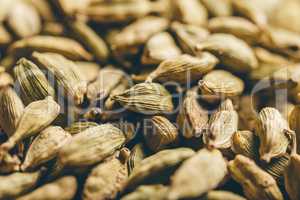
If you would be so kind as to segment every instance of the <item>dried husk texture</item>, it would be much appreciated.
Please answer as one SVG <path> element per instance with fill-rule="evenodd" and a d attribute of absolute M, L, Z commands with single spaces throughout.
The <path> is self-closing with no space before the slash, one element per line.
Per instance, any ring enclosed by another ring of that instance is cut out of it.
<path fill-rule="evenodd" d="M 166 186 L 156 184 L 158 185 L 142 185 L 132 192 L 122 197 L 121 200 L 142 200 L 140 199 L 147 200 L 153 199 L 158 200 L 165 200 L 167 196 L 167 193 L 169 188 Z"/>
<path fill-rule="evenodd" d="M 286 169 L 284 174 L 285 188 L 288 193 L 291 200 L 298 200 L 300 197 L 300 193 L 299 189 L 300 185 L 300 178 L 299 174 L 300 170 L 300 156 L 297 154 L 293 154 L 291 157 L 288 167 Z"/>

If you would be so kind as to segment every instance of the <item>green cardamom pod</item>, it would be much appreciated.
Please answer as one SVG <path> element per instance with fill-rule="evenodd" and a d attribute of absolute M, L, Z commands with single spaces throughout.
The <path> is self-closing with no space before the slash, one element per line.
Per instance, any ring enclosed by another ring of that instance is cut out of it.
<path fill-rule="evenodd" d="M 75 135 L 91 127 L 98 126 L 99 124 L 95 122 L 85 121 L 81 121 L 79 122 L 75 122 L 73 123 L 69 126 L 65 128 L 66 131 L 72 135 Z"/>

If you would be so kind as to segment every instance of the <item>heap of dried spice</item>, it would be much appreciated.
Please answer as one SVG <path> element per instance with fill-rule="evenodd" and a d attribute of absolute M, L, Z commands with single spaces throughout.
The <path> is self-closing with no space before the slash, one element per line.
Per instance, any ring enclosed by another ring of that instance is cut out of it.
<path fill-rule="evenodd" d="M 206 200 L 300 200 L 300 0 L 0 0 L 0 200 L 183 200 L 193 199 Z"/>

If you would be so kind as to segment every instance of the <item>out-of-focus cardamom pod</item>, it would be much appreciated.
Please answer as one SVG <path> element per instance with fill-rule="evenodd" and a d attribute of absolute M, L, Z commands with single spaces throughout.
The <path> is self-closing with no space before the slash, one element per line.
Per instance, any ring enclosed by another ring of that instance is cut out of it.
<path fill-rule="evenodd" d="M 227 173 L 227 164 L 220 151 L 216 149 L 211 151 L 206 149 L 202 149 L 193 156 L 184 162 L 175 173 L 172 177 L 171 182 L 170 190 L 168 195 L 168 199 L 172 200 L 179 199 L 196 198 L 201 196 L 207 192 L 218 187 L 225 177 Z"/>
<path fill-rule="evenodd" d="M 229 0 L 201 0 L 202 3 L 206 8 L 211 16 L 218 17 L 224 16 L 228 16 L 232 15 L 232 8 L 231 1 Z"/>
<path fill-rule="evenodd" d="M 254 53 L 248 44 L 244 41 L 230 34 L 222 33 L 216 33 L 211 35 L 203 42 L 197 44 L 195 48 L 196 51 L 207 51 L 215 55 L 220 61 L 223 64 L 229 69 L 235 72 L 241 72 L 243 73 L 248 72 L 258 67 L 258 62 L 256 58 Z"/>
<path fill-rule="evenodd" d="M 39 14 L 35 8 L 31 5 L 23 1 L 16 1 L 15 5 L 12 7 L 14 8 L 9 11 L 7 18 L 7 23 L 9 27 L 18 37 L 23 38 L 29 37 L 39 33 L 41 29 L 41 20 Z"/>
<path fill-rule="evenodd" d="M 194 48 L 195 44 L 202 42 L 209 36 L 209 34 L 208 30 L 201 27 L 195 25 L 183 24 L 180 23 L 176 21 L 174 22 L 172 22 L 171 27 L 170 26 L 172 32 L 174 33 L 177 40 L 180 46 L 185 53 L 192 54 L 193 56 Z"/>
<path fill-rule="evenodd" d="M 92 200 L 96 199 L 100 200 L 111 199 L 115 199 L 117 195 L 123 188 L 128 177 L 127 162 L 128 157 L 130 152 L 127 148 L 123 148 L 113 156 L 107 159 L 93 168 L 85 183 L 83 191 L 83 200 Z"/>
<path fill-rule="evenodd" d="M 34 101 L 41 100 L 48 96 L 52 96 L 53 97 L 55 96 L 55 92 L 54 90 L 43 73 L 34 63 L 30 61 L 25 58 L 23 58 L 18 61 L 16 66 L 14 68 L 14 74 L 19 85 L 21 94 L 21 97 L 23 101 L 26 105 Z"/>
<path fill-rule="evenodd" d="M 75 135 L 91 127 L 98 126 L 99 124 L 95 122 L 85 121 L 78 121 L 80 122 L 75 122 L 73 123 L 69 126 L 65 128 L 66 131 L 72 135 Z"/>
<path fill-rule="evenodd" d="M 136 112 L 145 114 L 149 115 L 158 114 L 164 114 L 173 111 L 174 105 L 173 107 L 172 97 L 168 91 L 161 85 L 157 83 L 141 83 L 135 85 L 129 89 L 122 93 L 113 97 L 113 99 L 120 103 L 122 105 L 129 110 Z"/>
<path fill-rule="evenodd" d="M 70 60 L 59 54 L 53 53 L 42 53 L 34 52 L 32 55 L 33 57 L 39 65 L 50 72 L 55 78 L 58 84 L 58 90 L 63 90 L 62 93 L 67 97 L 74 101 L 75 105 L 79 105 L 83 102 L 84 96 L 87 90 L 87 84 L 82 75 L 78 69 L 76 64 Z"/>
<path fill-rule="evenodd" d="M 0 47 L 6 46 L 13 40 L 12 36 L 6 29 L 2 23 L 0 23 Z"/>
<path fill-rule="evenodd" d="M 200 79 L 204 75 L 213 69 L 218 62 L 218 59 L 210 53 L 204 53 L 199 56 L 195 57 L 186 54 L 182 55 L 175 58 L 168 59 L 162 62 L 148 77 L 146 81 L 148 82 L 155 81 L 163 82 L 174 81 L 183 84 L 187 84 L 187 82 L 194 82 Z"/>
<path fill-rule="evenodd" d="M 91 28 L 86 24 L 85 23 L 78 20 L 70 24 L 73 31 L 82 42 L 93 54 L 98 61 L 102 62 L 106 62 L 109 56 L 109 50 L 106 44 L 102 38 Z"/>
<path fill-rule="evenodd" d="M 229 200 L 245 200 L 247 199 L 237 194 L 227 191 L 217 190 L 212 190 L 214 191 L 209 191 L 205 196 L 203 200 L 226 200 L 224 199 Z"/>
<path fill-rule="evenodd" d="M 1 161 L 0 162 L 0 174 L 8 174 L 14 172 L 20 171 L 20 166 L 21 162 L 17 155 L 15 155 L 5 154 Z"/>
<path fill-rule="evenodd" d="M 256 126 L 256 122 L 258 106 L 260 104 L 260 100 L 257 95 L 244 95 L 240 97 L 239 102 L 238 111 L 237 109 L 239 116 L 239 129 L 242 130 L 248 130 L 252 131 L 254 130 Z"/>
<path fill-rule="evenodd" d="M 14 80 L 12 76 L 8 73 L 4 71 L 2 72 L 0 72 L 0 89 L 5 88 L 7 86 L 12 86 L 14 84 Z M 5 68 L 4 69 L 5 71 Z"/>
<path fill-rule="evenodd" d="M 78 167 L 85 166 L 89 166 L 100 162 L 107 157 L 111 155 L 125 143 L 126 139 L 124 133 L 119 129 L 110 124 L 104 124 L 102 125 L 96 126 L 88 128 L 81 132 L 77 134 L 65 145 L 60 149 L 58 156 L 58 162 L 63 166 L 70 167 L 74 166 Z"/>
<path fill-rule="evenodd" d="M 295 131 L 296 135 L 296 141 L 299 141 L 300 141 L 300 106 L 296 105 L 292 111 L 289 118 L 289 125 L 291 129 Z M 299 142 L 297 142 L 297 153 L 300 153 L 300 146 Z M 2 128 L 2 125 L 1 126 Z"/>
<path fill-rule="evenodd" d="M 255 42 L 260 36 L 260 29 L 254 24 L 246 19 L 241 17 L 236 17 L 229 16 L 225 17 L 219 17 L 211 19 L 208 24 L 208 29 L 213 33 L 226 33 L 231 34 L 251 44 L 251 43 L 255 43 Z"/>
<path fill-rule="evenodd" d="M 22 115 L 24 110 L 24 106 L 23 103 L 13 88 L 9 87 L 6 87 L 0 90 L 0 125 L 1 127 L 7 135 L 9 137 L 14 133 L 17 127 L 19 120 Z"/>
<path fill-rule="evenodd" d="M 48 200 L 71 200 L 75 197 L 77 189 L 77 182 L 75 177 L 71 176 L 66 176 L 56 180 L 53 182 L 43 185 L 29 193 L 25 195 L 18 198 L 16 199 L 19 200 L 35 200 L 39 199 Z"/>
<path fill-rule="evenodd" d="M 237 155 L 234 160 L 229 162 L 228 167 L 230 173 L 233 179 L 242 185 L 245 195 L 247 199 L 256 200 L 263 200 L 261 199 L 270 200 L 284 200 L 283 196 L 275 181 L 272 176 L 260 168 L 250 159 L 246 157 L 241 155 Z"/>
<path fill-rule="evenodd" d="M 207 23 L 208 18 L 208 14 L 206 9 L 201 2 L 202 1 L 194 0 L 185 1 L 179 0 L 175 0 L 173 1 L 174 17 L 175 19 L 182 22 L 182 23 L 194 25 L 199 26 L 205 26 Z"/>
<path fill-rule="evenodd" d="M 156 34 L 149 39 L 146 44 L 144 48 L 143 54 L 141 59 L 141 63 L 145 65 L 154 65 L 158 64 L 164 60 L 169 59 L 175 58 L 181 54 L 181 51 L 177 46 L 174 40 L 170 34 L 166 32 L 162 32 Z"/>
<path fill-rule="evenodd" d="M 280 65 L 286 65 L 292 62 L 285 57 L 281 55 L 270 51 L 264 48 L 260 47 L 255 47 L 254 50 L 254 52 L 257 58 L 260 63 L 264 63 Z"/>
<path fill-rule="evenodd" d="M 43 26 L 42 33 L 43 35 L 58 36 L 62 36 L 66 35 L 67 29 L 66 31 L 66 27 L 64 27 L 64 25 L 58 22 L 54 22 L 50 21 L 51 22 L 46 22 Z"/>
<path fill-rule="evenodd" d="M 57 126 L 49 126 L 49 127 L 42 131 L 33 141 L 30 145 L 23 163 L 22 164 L 21 168 L 24 172 L 25 171 L 29 169 L 33 169 L 50 160 L 55 157 L 62 146 L 66 144 L 66 142 L 70 140 L 71 136 L 68 132 L 64 131 L 61 127 Z"/>
<path fill-rule="evenodd" d="M 233 136 L 232 139 L 232 144 L 231 148 L 234 153 L 237 154 L 241 154 L 245 156 L 254 160 L 255 160 L 258 158 L 259 150 L 259 140 L 258 138 L 253 132 L 245 130 L 246 131 L 236 131 Z"/>
<path fill-rule="evenodd" d="M 0 198 L 3 199 L 15 199 L 19 196 L 27 192 L 28 192 L 36 186 L 42 174 L 40 170 L 36 172 L 28 173 L 22 173 L 18 172 L 5 176 L 1 176 L 0 189 Z"/>
<path fill-rule="evenodd" d="M 265 107 L 260 111 L 257 122 L 257 126 L 256 133 L 259 137 L 260 143 L 259 151 L 260 155 L 260 159 L 264 161 L 269 163 L 272 158 L 281 156 L 287 152 L 289 145 L 295 145 L 294 144 L 294 139 L 295 134 L 294 131 L 290 130 L 289 126 L 286 120 L 285 120 L 277 109 L 270 107 Z M 293 146 L 291 147 L 293 150 Z"/>
<path fill-rule="evenodd" d="M 36 9 L 40 16 L 44 21 L 54 21 L 55 19 L 54 13 L 52 11 L 50 3 L 46 0 L 25 0 L 25 2 L 31 5 L 36 8 Z"/>
<path fill-rule="evenodd" d="M 201 106 L 197 100 L 198 97 L 197 90 L 199 88 L 195 87 L 188 91 L 180 109 L 178 116 L 176 121 L 181 131 L 182 135 L 186 138 L 198 137 L 202 135 L 207 125 L 208 119 L 208 111 Z"/>
<path fill-rule="evenodd" d="M 87 96 L 90 101 L 103 100 L 108 97 L 111 91 L 111 90 L 115 88 L 117 84 L 119 84 L 123 78 L 124 78 L 125 74 L 123 71 L 112 66 L 107 66 L 99 71 L 97 79 L 93 82 L 88 85 L 87 94 Z"/>
<path fill-rule="evenodd" d="M 60 54 L 70 59 L 79 60 L 83 59 L 86 60 L 91 60 L 92 58 L 91 54 L 86 51 L 78 42 L 69 38 L 56 36 L 47 36 L 37 35 L 39 36 L 34 36 L 22 39 L 17 41 L 10 46 L 8 52 L 15 55 L 19 57 L 23 56 L 28 55 L 35 51 L 42 52 L 51 52 L 55 53 Z"/>
<path fill-rule="evenodd" d="M 91 0 L 75 0 L 71 3 L 67 0 L 54 0 L 53 3 L 59 8 L 63 15 L 64 15 L 68 16 L 73 17 L 73 15 L 81 10 L 82 10 L 88 7 L 91 2 Z"/>
<path fill-rule="evenodd" d="M 96 63 L 92 62 L 79 61 L 75 62 L 78 67 L 79 70 L 83 75 L 84 80 L 88 83 L 90 83 L 96 80 L 101 67 Z"/>
<path fill-rule="evenodd" d="M 140 183 L 150 181 L 148 180 L 158 175 L 160 176 L 165 172 L 175 167 L 176 167 L 185 160 L 194 155 L 195 153 L 192 149 L 186 148 L 178 148 L 176 149 L 169 149 L 160 151 L 157 153 L 144 159 L 136 168 L 134 168 L 131 174 L 127 183 L 127 188 L 133 188 L 140 184 Z"/>
<path fill-rule="evenodd" d="M 170 144 L 172 144 L 178 141 L 178 131 L 176 127 L 166 118 L 161 116 L 154 116 L 150 118 L 148 122 L 150 124 L 145 124 L 144 136 L 148 147 L 153 151 L 158 151 L 163 148 Z"/>
<path fill-rule="evenodd" d="M 238 115 L 234 108 L 230 99 L 227 99 L 221 103 L 219 110 L 214 113 L 213 114 L 209 120 L 208 129 L 203 135 L 203 141 L 207 146 L 208 148 L 212 148 L 227 149 L 231 147 L 232 143 L 232 138 L 233 134 L 237 131 L 238 127 Z M 228 105 L 223 105 L 226 104 Z"/>
<path fill-rule="evenodd" d="M 204 76 L 202 80 L 200 80 L 198 84 L 200 88 L 202 94 L 201 98 L 210 103 L 214 103 L 220 100 L 220 99 L 230 97 L 228 98 L 233 98 L 240 95 L 243 92 L 244 88 L 244 82 L 238 77 L 227 71 L 223 70 L 213 70 Z"/>
<path fill-rule="evenodd" d="M 54 101 L 52 97 L 48 96 L 45 99 L 33 102 L 26 106 L 22 114 L 19 119 L 16 129 L 6 142 L 1 145 L 1 150 L 7 151 L 13 148 L 16 144 L 24 139 L 37 134 L 55 120 L 58 115 L 60 111 L 60 106 Z"/>
<path fill-rule="evenodd" d="M 300 168 L 300 156 L 297 154 L 296 154 L 291 155 L 291 156 L 289 164 L 286 169 L 284 173 L 284 176 L 285 188 L 288 193 L 288 194 L 291 199 L 292 200 L 298 200 L 300 197 L 300 193 L 299 189 L 300 185 L 300 174 L 299 176 Z"/>
<path fill-rule="evenodd" d="M 132 148 L 131 153 L 128 159 L 128 168 L 129 174 L 131 174 L 134 168 L 138 167 L 143 159 L 147 156 L 146 155 L 143 144 L 142 143 L 138 143 Z"/>
<path fill-rule="evenodd" d="M 158 185 L 143 185 L 138 187 L 137 189 L 130 193 L 122 197 L 121 200 L 153 200 L 151 199 L 160 200 L 165 200 L 167 196 L 168 188 L 167 186 L 156 184 Z"/>

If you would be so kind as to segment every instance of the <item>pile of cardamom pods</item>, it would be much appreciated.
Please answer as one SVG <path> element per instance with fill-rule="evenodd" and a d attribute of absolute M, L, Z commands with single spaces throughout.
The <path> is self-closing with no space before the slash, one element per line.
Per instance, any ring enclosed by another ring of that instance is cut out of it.
<path fill-rule="evenodd" d="M 300 200 L 300 0 L 0 0 L 0 200 L 189 200 Z"/>

